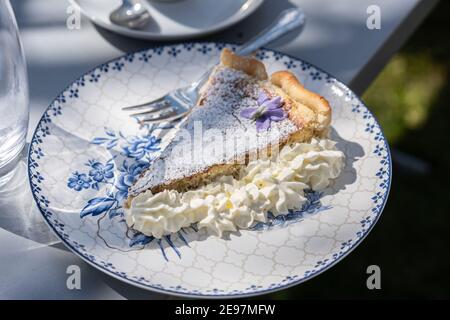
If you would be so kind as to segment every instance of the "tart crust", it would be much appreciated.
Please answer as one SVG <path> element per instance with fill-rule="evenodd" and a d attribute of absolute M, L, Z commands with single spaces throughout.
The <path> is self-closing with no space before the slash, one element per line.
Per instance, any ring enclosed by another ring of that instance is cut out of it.
<path fill-rule="evenodd" d="M 327 100 L 323 97 L 305 88 L 300 82 L 295 75 L 288 71 L 277 71 L 271 75 L 270 82 L 274 88 L 284 99 L 289 101 L 290 103 L 285 104 L 290 119 L 296 124 L 298 128 L 305 128 L 312 127 L 316 133 L 327 128 L 331 122 L 331 109 Z M 262 81 L 269 79 L 264 65 L 261 61 L 254 58 L 248 57 L 242 57 L 233 53 L 229 48 L 224 48 L 221 54 L 221 65 L 238 70 L 239 70 Z M 263 87 L 268 85 L 262 82 Z"/>

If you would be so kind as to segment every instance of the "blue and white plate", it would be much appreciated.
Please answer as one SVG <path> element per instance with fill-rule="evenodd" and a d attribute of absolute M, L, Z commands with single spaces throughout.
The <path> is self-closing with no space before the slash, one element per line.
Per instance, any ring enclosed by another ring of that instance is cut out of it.
<path fill-rule="evenodd" d="M 309 199 L 302 210 L 223 238 L 208 237 L 194 226 L 159 240 L 129 230 L 123 220 L 122 205 L 129 187 L 137 176 L 162 150 L 176 129 L 170 124 L 140 127 L 120 108 L 153 99 L 174 88 L 185 85 L 194 80 L 206 69 L 218 61 L 219 52 L 226 45 L 218 43 L 187 43 L 160 47 L 127 55 L 101 65 L 79 78 L 55 99 L 44 114 L 37 127 L 32 140 L 29 158 L 29 174 L 32 191 L 38 206 L 52 229 L 71 250 L 93 266 L 116 278 L 143 288 L 177 295 L 211 297 L 256 295 L 282 289 L 302 282 L 322 272 L 338 262 L 362 241 L 377 221 L 387 200 L 391 176 L 391 162 L 388 145 L 376 120 L 359 98 L 340 82 L 325 72 L 304 61 L 270 50 L 260 50 L 257 55 L 266 65 L 269 72 L 288 69 L 296 74 L 306 87 L 326 97 L 333 108 L 332 137 L 347 157 L 346 168 L 334 185 L 322 193 L 309 194 Z"/>

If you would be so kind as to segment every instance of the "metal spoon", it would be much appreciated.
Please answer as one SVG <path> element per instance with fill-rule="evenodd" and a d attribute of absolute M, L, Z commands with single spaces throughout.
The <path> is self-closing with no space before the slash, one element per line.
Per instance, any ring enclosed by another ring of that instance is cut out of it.
<path fill-rule="evenodd" d="M 139 1 L 133 0 L 122 0 L 122 5 L 113 11 L 110 15 L 110 20 L 115 24 L 125 27 L 133 29 L 141 29 L 149 22 L 151 18 L 150 14 L 146 8 Z"/>

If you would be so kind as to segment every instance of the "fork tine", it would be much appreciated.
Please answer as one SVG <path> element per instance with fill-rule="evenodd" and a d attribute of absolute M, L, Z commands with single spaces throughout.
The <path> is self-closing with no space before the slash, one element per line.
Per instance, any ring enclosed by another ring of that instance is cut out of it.
<path fill-rule="evenodd" d="M 187 114 L 187 112 L 179 113 L 174 112 L 170 112 L 170 113 L 164 115 L 160 117 L 157 117 L 140 120 L 143 122 L 150 123 L 155 123 L 172 121 L 176 120 L 182 117 Z"/>
<path fill-rule="evenodd" d="M 170 107 L 167 102 L 163 104 L 159 103 L 160 106 L 153 109 L 141 112 L 130 114 L 130 117 L 134 117 L 138 116 L 149 115 L 169 108 Z"/>
<path fill-rule="evenodd" d="M 162 103 L 167 103 L 164 96 L 150 102 L 147 102 L 142 104 L 131 106 L 126 107 L 122 107 L 122 110 L 125 111 L 134 110 L 138 110 L 144 108 L 149 107 Z"/>

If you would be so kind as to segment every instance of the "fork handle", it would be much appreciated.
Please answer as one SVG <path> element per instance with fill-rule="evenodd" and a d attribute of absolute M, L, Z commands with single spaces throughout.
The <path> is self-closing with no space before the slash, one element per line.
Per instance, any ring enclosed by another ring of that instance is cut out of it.
<path fill-rule="evenodd" d="M 301 27 L 300 33 L 302 31 L 306 20 L 306 15 L 299 7 L 284 10 L 275 20 L 271 25 L 266 28 L 256 36 L 238 48 L 236 53 L 239 55 L 248 55 L 265 45 L 277 39 L 283 35 L 297 28 Z M 193 84 L 192 88 L 196 90 L 202 86 L 206 82 L 214 67 L 208 70 Z"/>
<path fill-rule="evenodd" d="M 248 55 L 257 50 L 263 46 L 277 39 L 287 33 L 297 28 L 304 26 L 306 19 L 305 13 L 301 9 L 296 7 L 284 10 L 275 20 L 275 21 L 256 36 L 244 44 L 238 49 L 236 53 L 243 56 Z"/>

